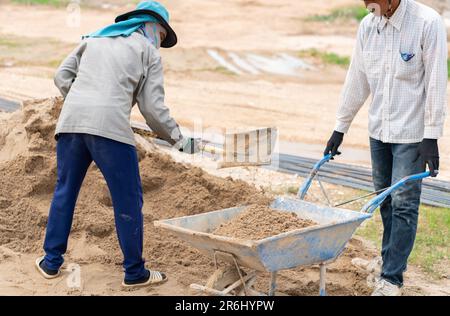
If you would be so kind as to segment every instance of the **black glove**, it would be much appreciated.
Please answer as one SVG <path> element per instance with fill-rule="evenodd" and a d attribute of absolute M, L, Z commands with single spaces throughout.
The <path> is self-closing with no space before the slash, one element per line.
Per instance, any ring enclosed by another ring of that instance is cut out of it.
<path fill-rule="evenodd" d="M 187 138 L 183 138 L 180 142 L 180 146 L 179 151 L 185 153 L 190 154 L 194 154 L 200 151 L 199 144 L 199 139 L 189 137 Z"/>
<path fill-rule="evenodd" d="M 332 156 L 340 155 L 342 154 L 338 150 L 343 141 L 344 134 L 340 132 L 334 131 L 330 139 L 327 144 L 327 146 L 324 152 L 325 156 L 331 153 Z"/>
<path fill-rule="evenodd" d="M 432 177 L 437 177 L 439 170 L 439 154 L 438 141 L 435 139 L 424 139 L 419 146 L 418 151 L 418 155 L 414 163 L 420 158 L 422 162 L 425 169 L 427 164 Z"/>

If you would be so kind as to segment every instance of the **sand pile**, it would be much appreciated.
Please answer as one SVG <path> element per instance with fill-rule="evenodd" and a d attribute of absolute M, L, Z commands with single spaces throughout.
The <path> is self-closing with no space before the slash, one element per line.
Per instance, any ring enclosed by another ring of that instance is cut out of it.
<path fill-rule="evenodd" d="M 41 246 L 49 206 L 56 179 L 55 141 L 53 135 L 56 122 L 61 106 L 61 99 L 49 99 L 25 103 L 23 112 L 12 115 L 2 122 L 2 134 L 0 134 L 0 150 L 3 158 L 0 164 L 0 245 L 5 245 L 16 251 L 25 252 L 38 250 Z M 264 201 L 264 197 L 254 188 L 243 182 L 230 179 L 222 179 L 210 176 L 198 168 L 192 168 L 176 163 L 168 156 L 156 152 L 146 153 L 139 147 L 140 166 L 145 198 L 144 208 L 146 229 L 151 231 L 153 220 L 177 216 L 188 215 L 236 205 Z M 115 248 L 115 240 L 108 244 L 105 240 L 110 236 L 115 239 L 111 198 L 102 176 L 94 164 L 86 177 L 78 203 L 74 223 L 74 233 L 84 232 L 89 239 L 102 238 L 100 245 L 109 250 Z M 109 257 L 120 260 L 120 254 L 116 252 Z"/>
<path fill-rule="evenodd" d="M 234 206 L 254 204 L 267 205 L 269 199 L 254 187 L 244 182 L 211 176 L 202 170 L 174 162 L 170 157 L 155 150 L 149 152 L 138 146 L 141 175 L 144 191 L 144 256 L 151 267 L 165 271 L 181 285 L 186 286 L 191 283 L 205 281 L 214 269 L 211 258 L 207 258 L 169 234 L 152 226 L 155 220 L 195 214 Z M 0 247 L 22 253 L 40 254 L 53 191 L 56 180 L 56 167 L 54 129 L 62 104 L 61 98 L 24 102 L 23 110 L 16 113 L 0 116 Z M 92 165 L 86 177 L 78 199 L 66 262 L 75 262 L 79 264 L 108 263 L 119 267 L 123 261 L 116 237 L 111 199 L 104 179 L 96 166 Z M 337 294 L 366 294 L 365 279 L 348 264 L 355 251 L 360 252 L 358 247 L 348 250 L 347 254 L 336 266 L 336 279 L 342 279 L 331 292 Z M 315 268 L 280 275 L 280 289 L 293 294 L 315 294 L 318 286 Z M 261 275 L 261 290 L 266 282 L 267 276 Z M 332 272 L 329 280 L 333 280 Z"/>
<path fill-rule="evenodd" d="M 0 195 L 0 245 L 19 252 L 37 252 L 41 250 L 48 213 L 56 178 L 55 140 L 53 134 L 62 103 L 61 98 L 26 102 L 22 112 L 11 115 L 1 122 L 0 147 Z M 153 220 L 193 214 L 251 203 L 263 203 L 269 201 L 257 189 L 244 182 L 214 177 L 197 168 L 193 168 L 174 162 L 169 156 L 156 152 L 146 153 L 139 147 L 140 166 L 144 192 L 145 246 L 145 256 L 150 262 L 159 263 L 164 267 L 171 265 L 189 266 L 196 260 L 205 260 L 194 250 L 190 250 L 173 237 L 153 227 Z M 71 242 L 82 240 L 87 253 L 81 253 L 78 248 L 68 252 L 68 257 L 74 256 L 79 260 L 106 262 L 121 264 L 122 256 L 116 239 L 111 198 L 105 182 L 97 167 L 93 165 L 89 171 L 81 190 L 75 213 Z"/>
<path fill-rule="evenodd" d="M 262 205 L 251 205 L 244 210 L 244 212 L 235 217 L 230 221 L 219 226 L 213 233 L 217 235 L 243 239 L 258 240 L 299 229 L 317 225 L 315 222 L 305 219 L 299 218 L 295 213 L 281 212 Z"/>

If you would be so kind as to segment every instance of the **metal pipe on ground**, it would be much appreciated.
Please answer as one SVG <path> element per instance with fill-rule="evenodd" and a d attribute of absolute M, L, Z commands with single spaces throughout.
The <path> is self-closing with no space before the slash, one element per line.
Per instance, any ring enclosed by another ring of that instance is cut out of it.
<path fill-rule="evenodd" d="M 320 178 L 322 182 L 334 184 L 371 192 L 374 191 L 372 180 L 372 173 L 371 168 L 334 162 L 331 162 L 325 166 L 323 166 L 320 172 Z M 272 165 L 263 167 L 270 169 L 286 173 L 293 174 L 303 177 L 308 176 L 312 168 L 317 161 L 315 159 L 279 153 L 278 160 L 272 159 Z M 450 182 L 436 179 L 426 179 L 423 183 L 422 203 L 428 205 L 432 206 L 450 208 Z M 209 142 L 207 146 L 218 149 L 217 151 L 223 150 L 223 145 Z M 169 145 L 165 142 L 157 139 L 152 135 L 156 144 L 164 146 Z M 147 125 L 134 122 L 132 127 L 142 129 Z"/>

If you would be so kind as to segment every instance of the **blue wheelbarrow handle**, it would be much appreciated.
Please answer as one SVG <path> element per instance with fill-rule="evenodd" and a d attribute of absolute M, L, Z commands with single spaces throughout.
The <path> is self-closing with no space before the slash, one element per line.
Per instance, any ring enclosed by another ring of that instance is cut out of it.
<path fill-rule="evenodd" d="M 311 185 L 313 180 L 322 166 L 328 162 L 330 161 L 333 156 L 330 154 L 325 156 L 324 157 L 324 158 L 315 164 L 315 165 L 309 176 L 300 188 L 297 195 L 300 200 L 304 200 L 305 197 Z"/>
<path fill-rule="evenodd" d="M 370 201 L 362 208 L 361 212 L 366 213 L 373 214 L 375 211 L 383 202 L 390 194 L 402 187 L 407 183 L 413 181 L 418 181 L 427 178 L 431 176 L 431 172 L 426 172 L 422 173 L 410 176 L 403 179 L 398 182 L 385 191 L 374 198 Z"/>

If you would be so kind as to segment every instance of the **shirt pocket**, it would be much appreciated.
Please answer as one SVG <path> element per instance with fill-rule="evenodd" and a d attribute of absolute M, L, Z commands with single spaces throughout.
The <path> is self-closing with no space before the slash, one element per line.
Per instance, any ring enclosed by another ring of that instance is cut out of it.
<path fill-rule="evenodd" d="M 381 55 L 371 51 L 364 51 L 363 54 L 364 67 L 368 78 L 379 78 L 381 74 L 382 66 L 382 57 Z"/>
<path fill-rule="evenodd" d="M 416 53 L 410 60 L 406 61 L 402 58 L 400 51 L 396 58 L 396 67 L 395 78 L 397 79 L 406 81 L 417 80 L 417 77 L 422 73 L 424 68 L 422 61 L 422 57 L 420 53 Z"/>

